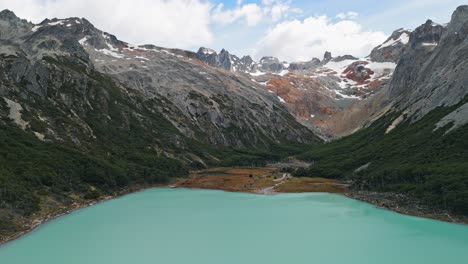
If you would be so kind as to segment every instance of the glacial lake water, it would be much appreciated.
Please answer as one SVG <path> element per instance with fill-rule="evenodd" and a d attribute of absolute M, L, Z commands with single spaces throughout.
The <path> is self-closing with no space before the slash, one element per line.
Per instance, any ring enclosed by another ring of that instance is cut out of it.
<path fill-rule="evenodd" d="M 376 208 L 370 205 L 337 195 L 320 193 L 263 195 L 204 190 L 174 189 L 152 189 L 129 195 L 77 211 L 48 223 L 19 239 L 0 247 L 0 264 L 144 264 L 148 263 L 175 264 L 251 264 L 284 263 L 291 264 L 311 263 L 324 264 L 331 263 L 362 264 L 395 264 L 468 263 L 468 226 L 452 224 L 402 215 Z"/>

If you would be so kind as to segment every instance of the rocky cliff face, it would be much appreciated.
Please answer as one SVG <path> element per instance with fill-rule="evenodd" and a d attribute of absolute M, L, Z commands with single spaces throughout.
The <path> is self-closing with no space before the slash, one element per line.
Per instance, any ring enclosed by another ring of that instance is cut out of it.
<path fill-rule="evenodd" d="M 177 131 L 169 142 L 184 145 L 181 136 L 216 145 L 237 147 L 260 146 L 283 142 L 309 143 L 315 140 L 311 132 L 294 120 L 280 101 L 264 87 L 250 80 L 202 63 L 197 58 L 202 56 L 218 67 L 230 70 L 237 66 L 229 63 L 239 60 L 224 50 L 218 55 L 202 49 L 198 53 L 157 47 L 152 45 L 134 46 L 119 40 L 114 36 L 95 28 L 88 20 L 76 18 L 45 20 L 36 26 L 18 18 L 10 11 L 2 11 L 0 15 L 0 69 L 2 74 L 0 96 L 21 106 L 28 114 L 30 127 L 41 139 L 76 142 L 100 140 L 90 120 L 90 116 L 100 117 L 102 124 L 116 122 L 116 126 L 125 130 L 132 129 L 132 125 L 148 129 L 162 120 L 169 126 L 175 127 Z M 116 108 L 132 106 L 128 113 L 122 111 L 119 122 L 112 118 L 113 104 Z M 63 113 L 66 123 L 60 124 L 59 117 L 49 111 Z M 152 115 L 158 115 L 158 120 L 152 120 Z M 131 124 L 130 119 L 135 119 L 136 124 Z M 249 63 L 249 56 L 242 60 Z"/>
<path fill-rule="evenodd" d="M 468 79 L 468 6 L 460 6 L 453 14 L 450 22 L 446 25 L 436 24 L 430 20 L 413 31 L 410 35 L 409 46 L 402 56 L 388 89 L 387 100 L 394 104 L 394 109 L 405 113 L 405 118 L 416 121 L 438 107 L 448 107 L 457 105 L 466 100 Z M 460 115 L 451 114 L 453 120 L 458 127 L 468 121 L 468 117 Z M 454 113 L 462 111 L 467 106 L 463 104 L 454 110 Z"/>
<path fill-rule="evenodd" d="M 196 57 L 200 60 L 211 66 L 233 72 L 239 71 L 244 72 L 250 72 L 254 71 L 255 64 L 250 56 L 245 56 L 240 59 L 240 58 L 235 55 L 230 54 L 226 49 L 222 49 L 219 54 L 214 50 L 209 48 L 201 47 L 196 54 Z"/>

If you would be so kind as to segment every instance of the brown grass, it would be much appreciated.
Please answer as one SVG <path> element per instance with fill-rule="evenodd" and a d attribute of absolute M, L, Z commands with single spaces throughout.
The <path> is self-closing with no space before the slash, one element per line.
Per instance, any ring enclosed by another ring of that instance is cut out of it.
<path fill-rule="evenodd" d="M 264 168 L 213 168 L 192 172 L 188 179 L 178 179 L 175 184 L 178 187 L 209 189 L 215 189 L 231 191 L 248 192 L 253 192 L 256 190 L 273 185 L 273 177 L 271 176 L 277 172 L 277 168 L 270 168 L 266 167 Z"/>
<path fill-rule="evenodd" d="M 262 189 L 273 186 L 278 183 L 273 180 L 281 178 L 283 174 L 276 168 L 269 167 L 261 168 L 253 168 L 239 167 L 237 168 L 213 168 L 192 172 L 189 178 L 183 179 L 179 179 L 175 182 L 175 186 L 185 188 L 213 189 L 240 192 L 257 192 Z M 319 192 L 342 193 L 346 192 L 346 185 L 340 183 L 334 180 L 321 178 L 288 178 L 280 185 L 273 190 L 276 192 Z"/>
<path fill-rule="evenodd" d="M 317 192 L 340 193 L 345 193 L 347 190 L 347 185 L 337 182 L 336 180 L 320 178 L 289 178 L 285 183 L 280 185 L 275 188 L 275 191 L 280 192 L 290 193 L 307 192 Z"/>

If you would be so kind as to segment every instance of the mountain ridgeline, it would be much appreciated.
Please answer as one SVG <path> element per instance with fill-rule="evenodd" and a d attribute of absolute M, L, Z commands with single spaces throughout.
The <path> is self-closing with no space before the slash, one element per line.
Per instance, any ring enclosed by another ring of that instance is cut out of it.
<path fill-rule="evenodd" d="M 37 25 L 21 19 L 9 10 L 0 11 L 0 235 L 8 235 L 25 227 L 20 224 L 33 215 L 45 214 L 66 205 L 115 194 L 136 187 L 168 182 L 171 178 L 188 176 L 188 170 L 210 166 L 261 165 L 293 155 L 315 162 L 312 167 L 294 172 L 298 176 L 317 176 L 350 180 L 354 189 L 401 193 L 420 199 L 429 204 L 468 216 L 468 6 L 459 6 L 446 26 L 429 21 L 414 30 L 399 29 L 365 58 L 357 58 L 351 55 L 334 56 L 327 51 L 322 59 L 314 58 L 305 62 L 285 62 L 273 57 L 265 57 L 256 63 L 250 56 L 238 57 L 223 49 L 220 53 L 203 47 L 196 52 L 164 48 L 152 45 L 132 45 L 96 28 L 85 18 L 47 19 Z"/>

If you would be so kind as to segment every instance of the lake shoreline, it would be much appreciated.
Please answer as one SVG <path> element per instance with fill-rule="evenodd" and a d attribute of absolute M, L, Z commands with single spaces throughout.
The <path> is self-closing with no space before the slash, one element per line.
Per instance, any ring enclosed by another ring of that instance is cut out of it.
<path fill-rule="evenodd" d="M 400 214 L 435 220 L 451 223 L 468 225 L 468 217 L 452 214 L 448 212 L 450 211 L 433 208 L 415 199 L 402 194 L 386 192 L 359 191 L 351 190 L 344 195 L 347 197 L 367 203 L 383 209 L 389 210 Z"/>
<path fill-rule="evenodd" d="M 154 188 L 179 188 L 213 190 L 218 190 L 230 192 L 238 192 L 265 195 L 270 195 L 286 193 L 310 193 L 319 192 L 340 194 L 349 198 L 367 203 L 383 209 L 406 215 L 459 224 L 468 224 L 468 218 L 464 217 L 451 215 L 446 211 L 434 209 L 424 205 L 413 199 L 401 194 L 363 191 L 356 191 L 348 188 L 348 184 L 339 181 L 320 178 L 295 178 L 270 168 L 261 169 L 257 168 L 216 168 L 194 172 L 187 178 L 179 178 L 168 184 L 164 184 L 135 186 L 121 191 L 112 196 L 107 196 L 81 203 L 74 203 L 59 210 L 40 217 L 29 219 L 24 225 L 25 229 L 0 240 L 0 247 L 29 233 L 45 223 L 78 210 L 130 194 Z M 226 171 L 234 171 L 238 174 L 229 175 Z M 213 174 L 213 172 L 221 171 L 219 175 Z"/>
<path fill-rule="evenodd" d="M 19 231 L 12 235 L 5 238 L 1 238 L 0 243 L 0 248 L 10 242 L 20 238 L 25 235 L 31 232 L 37 228 L 53 220 L 78 210 L 104 202 L 118 198 L 130 194 L 135 193 L 149 189 L 156 188 L 170 188 L 170 185 L 166 185 L 156 184 L 158 185 L 141 186 L 133 187 L 123 190 L 112 196 L 105 196 L 97 199 L 91 200 L 85 203 L 77 204 L 79 203 L 74 203 L 54 212 L 45 215 L 45 216 L 29 219 L 28 219 L 24 225 L 26 228 L 23 230 Z"/>

